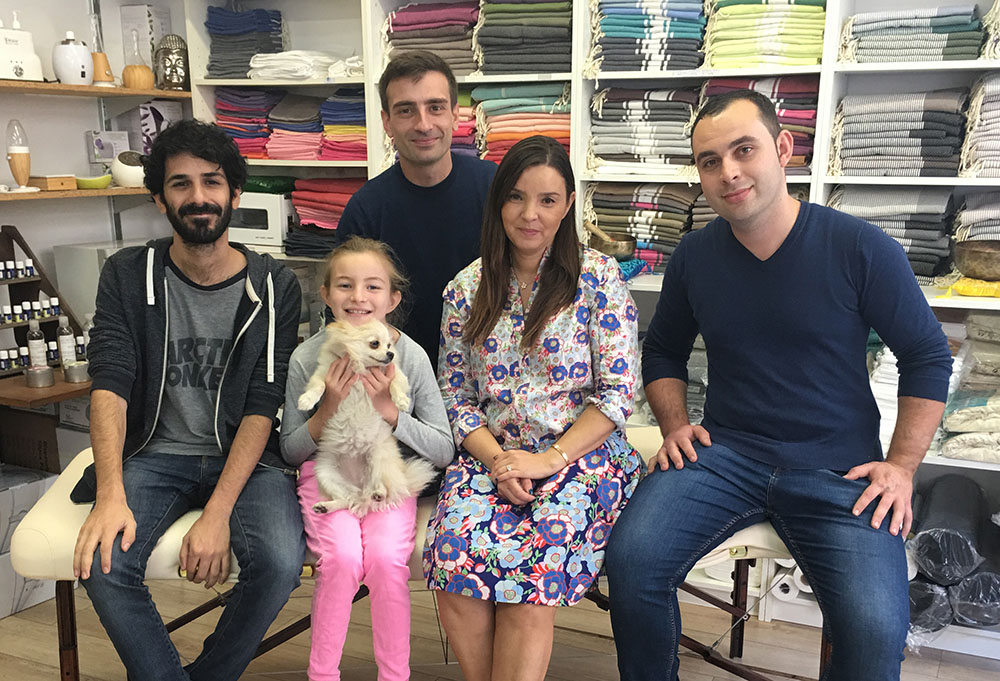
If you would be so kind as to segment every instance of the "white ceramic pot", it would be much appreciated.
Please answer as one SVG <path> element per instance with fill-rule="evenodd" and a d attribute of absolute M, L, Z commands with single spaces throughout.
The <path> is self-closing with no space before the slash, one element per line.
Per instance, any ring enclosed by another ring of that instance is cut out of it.
<path fill-rule="evenodd" d="M 93 83 L 93 61 L 89 48 L 83 43 L 76 40 L 73 31 L 68 31 L 64 40 L 54 46 L 52 56 L 52 64 L 55 75 L 61 83 L 75 85 L 89 85 Z"/>

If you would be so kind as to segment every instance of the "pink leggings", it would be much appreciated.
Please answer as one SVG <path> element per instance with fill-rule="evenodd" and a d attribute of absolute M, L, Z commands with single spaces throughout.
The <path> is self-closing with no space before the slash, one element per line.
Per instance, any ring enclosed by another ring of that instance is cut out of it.
<path fill-rule="evenodd" d="M 308 674 L 310 681 L 340 681 L 339 666 L 348 629 L 353 597 L 362 581 L 369 588 L 374 652 L 380 681 L 405 681 L 409 678 L 410 626 L 409 562 L 415 540 L 416 498 L 410 498 L 390 510 L 369 513 L 360 519 L 345 509 L 319 515 L 311 507 L 321 499 L 314 473 L 314 462 L 310 460 L 301 465 L 297 489 L 303 516 L 308 548 L 317 556 L 315 585 L 311 613 L 311 647 Z"/>

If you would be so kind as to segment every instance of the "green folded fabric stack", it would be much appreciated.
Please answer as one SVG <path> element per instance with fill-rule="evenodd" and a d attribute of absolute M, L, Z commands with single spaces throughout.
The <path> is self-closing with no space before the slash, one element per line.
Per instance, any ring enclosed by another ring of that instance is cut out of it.
<path fill-rule="evenodd" d="M 480 20 L 475 35 L 475 52 L 483 74 L 506 74 L 556 72 L 569 72 L 571 67 L 572 39 L 572 1 L 520 0 L 515 2 L 483 2 L 480 7 Z"/>
<path fill-rule="evenodd" d="M 710 11 L 705 38 L 706 64 L 714 68 L 732 68 L 774 66 L 806 66 L 819 64 L 822 58 L 825 17 L 825 0 L 723 0 L 707 0 L 706 9 Z"/>
<path fill-rule="evenodd" d="M 985 32 L 974 4 L 945 6 L 927 9 L 912 9 L 863 13 L 852 16 L 845 25 L 842 41 L 840 60 L 861 63 L 886 62 L 974 60 L 980 58 Z"/>

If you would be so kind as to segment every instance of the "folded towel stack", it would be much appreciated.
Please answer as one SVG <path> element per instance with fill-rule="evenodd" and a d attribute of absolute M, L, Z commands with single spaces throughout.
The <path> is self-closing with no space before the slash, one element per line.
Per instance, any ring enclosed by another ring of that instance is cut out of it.
<path fill-rule="evenodd" d="M 333 53 L 307 50 L 292 50 L 271 54 L 255 54 L 250 61 L 250 69 L 247 75 L 250 79 L 267 80 L 321 80 L 348 77 L 359 77 L 363 75 L 362 61 L 360 57 L 354 56 L 339 57 Z"/>
<path fill-rule="evenodd" d="M 785 0 L 781 3 L 770 0 L 706 0 L 705 4 L 709 17 L 706 30 L 704 47 L 707 65 L 716 68 L 732 68 L 778 66 L 803 66 L 820 64 L 822 58 L 825 17 L 825 0 Z"/>
<path fill-rule="evenodd" d="M 967 116 L 967 128 L 961 156 L 961 163 L 959 175 L 969 177 L 982 177 L 993 178 L 1000 177 L 1000 72 L 990 72 L 979 78 L 972 88 Z"/>
<path fill-rule="evenodd" d="M 584 218 L 611 235 L 636 237 L 637 243 L 635 257 L 647 263 L 654 272 L 663 271 L 670 256 L 683 235 L 690 229 L 692 204 L 700 193 L 698 185 L 641 183 L 633 184 L 600 182 L 589 185 L 584 200 Z"/>
<path fill-rule="evenodd" d="M 268 157 L 273 159 L 290 160 L 318 160 L 323 128 L 319 112 L 324 98 L 288 93 L 271 111 L 267 119 L 272 131 L 267 144 Z"/>
<path fill-rule="evenodd" d="M 210 51 L 207 78 L 247 78 L 251 59 L 255 55 L 265 53 L 277 53 L 284 50 L 283 27 L 281 13 L 276 10 L 255 9 L 241 12 L 235 12 L 209 5 L 205 25 L 210 37 Z"/>
<path fill-rule="evenodd" d="M 480 6 L 480 17 L 474 33 L 473 51 L 483 74 L 552 73 L 570 72 L 571 68 L 572 36 L 572 0 L 513 0 L 503 1 L 484 0 Z"/>
<path fill-rule="evenodd" d="M 965 196 L 965 200 L 955 217 L 955 241 L 964 241 L 1000 240 L 1000 191 L 970 193 Z"/>
<path fill-rule="evenodd" d="M 561 83 L 541 83 L 516 86 L 478 86 L 471 93 L 471 98 L 477 102 L 477 140 L 484 159 L 499 162 L 510 148 L 519 140 L 535 135 L 544 135 L 556 139 L 569 153 L 570 135 L 570 119 L 569 86 Z"/>
<path fill-rule="evenodd" d="M 701 50 L 706 21 L 701 0 L 664 0 L 652 3 L 642 0 L 599 0 L 593 17 L 592 48 L 586 69 L 589 76 L 595 76 L 600 72 L 641 70 L 652 71 L 676 69 L 693 69 L 699 67 L 705 58 Z"/>
<path fill-rule="evenodd" d="M 975 3 L 921 9 L 909 8 L 898 10 L 859 13 L 847 19 L 842 33 L 839 60 L 860 63 L 885 62 L 972 60 L 979 58 L 985 35 L 982 23 L 978 17 Z"/>
<path fill-rule="evenodd" d="M 479 149 L 476 143 L 476 114 L 474 109 L 470 90 L 459 90 L 459 105 L 458 128 L 453 134 L 451 149 L 453 152 L 470 156 L 479 156 Z"/>
<path fill-rule="evenodd" d="M 269 137 L 268 115 L 273 108 L 283 97 L 284 91 L 255 88 L 217 87 L 215 91 L 216 109 L 216 124 L 232 137 L 245 158 L 267 159 L 266 147 Z"/>
<path fill-rule="evenodd" d="M 960 163 L 960 154 L 966 123 L 965 110 L 969 92 L 964 88 L 921 93 L 895 93 L 876 95 L 847 95 L 838 107 L 833 126 L 830 175 L 905 176 L 956 176 Z"/>
<path fill-rule="evenodd" d="M 327 230 L 335 230 L 346 206 L 351 197 L 365 182 L 365 178 L 312 178 L 312 179 L 295 179 L 295 188 L 292 194 L 292 203 L 302 225 L 310 225 Z"/>
<path fill-rule="evenodd" d="M 588 159 L 588 167 L 609 172 L 694 174 L 690 138 L 690 127 L 699 98 L 698 90 L 690 88 L 668 89 L 647 89 L 612 87 L 595 93 L 591 105 L 591 138 Z"/>
<path fill-rule="evenodd" d="M 695 231 L 703 228 L 718 216 L 714 209 L 709 205 L 705 196 L 701 193 L 699 188 L 699 194 L 692 205 L 692 214 L 691 231 Z"/>
<path fill-rule="evenodd" d="M 386 28 L 386 38 L 390 46 L 390 54 L 394 56 L 404 51 L 420 49 L 434 52 L 446 62 L 456 76 L 470 75 L 478 68 L 473 56 L 473 29 L 479 18 L 479 1 L 464 2 L 409 4 L 389 13 Z"/>
<path fill-rule="evenodd" d="M 932 277 L 948 270 L 951 254 L 951 239 L 949 235 L 954 214 L 950 188 L 919 188 L 871 187 L 848 185 L 835 189 L 828 202 L 829 206 L 864 219 L 878 227 L 902 246 L 915 274 L 924 277 Z"/>
<path fill-rule="evenodd" d="M 770 98 L 774 104 L 779 122 L 783 128 L 791 133 L 794 140 L 793 155 L 786 168 L 786 176 L 809 175 L 815 137 L 819 82 L 818 76 L 788 76 L 784 77 L 758 79 L 744 78 L 721 78 L 707 80 L 703 90 L 703 98 L 738 89 L 751 89 Z"/>
<path fill-rule="evenodd" d="M 367 155 L 364 86 L 339 88 L 321 104 L 320 111 L 323 127 L 323 134 L 318 159 L 328 161 L 367 160 Z"/>

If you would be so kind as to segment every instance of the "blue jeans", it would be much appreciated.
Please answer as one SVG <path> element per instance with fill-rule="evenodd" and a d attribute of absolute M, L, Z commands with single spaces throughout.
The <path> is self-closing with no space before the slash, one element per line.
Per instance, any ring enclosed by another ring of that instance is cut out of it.
<path fill-rule="evenodd" d="M 111 572 L 106 575 L 101 572 L 99 549 L 95 554 L 89 580 L 81 580 L 131 679 L 156 679 L 162 681 L 236 681 L 248 665 L 266 631 L 299 582 L 305 546 L 302 521 L 295 490 L 295 477 L 275 468 L 256 466 L 235 504 L 230 519 L 230 541 L 240 569 L 238 581 L 213 633 L 207 638 L 199 658 L 184 668 L 144 583 L 145 567 L 155 544 L 171 524 L 190 509 L 204 507 L 217 483 L 226 458 L 143 453 L 126 460 L 123 469 L 125 495 L 136 521 L 136 539 L 128 552 L 121 552 L 121 534 L 114 543 Z"/>
<path fill-rule="evenodd" d="M 824 618 L 824 627 L 834 651 L 823 681 L 898 681 L 909 617 L 908 587 L 902 538 L 888 533 L 889 517 L 878 531 L 870 526 L 875 502 L 856 518 L 851 509 L 868 484 L 867 479 L 850 481 L 830 470 L 793 470 L 771 467 L 717 444 L 707 448 L 697 445 L 698 462 L 685 461 L 683 470 L 656 471 L 641 482 L 612 531 L 606 557 L 612 623 L 622 681 L 678 679 L 677 649 L 681 628 L 676 590 L 697 560 L 738 530 L 769 520 L 812 586 Z"/>

